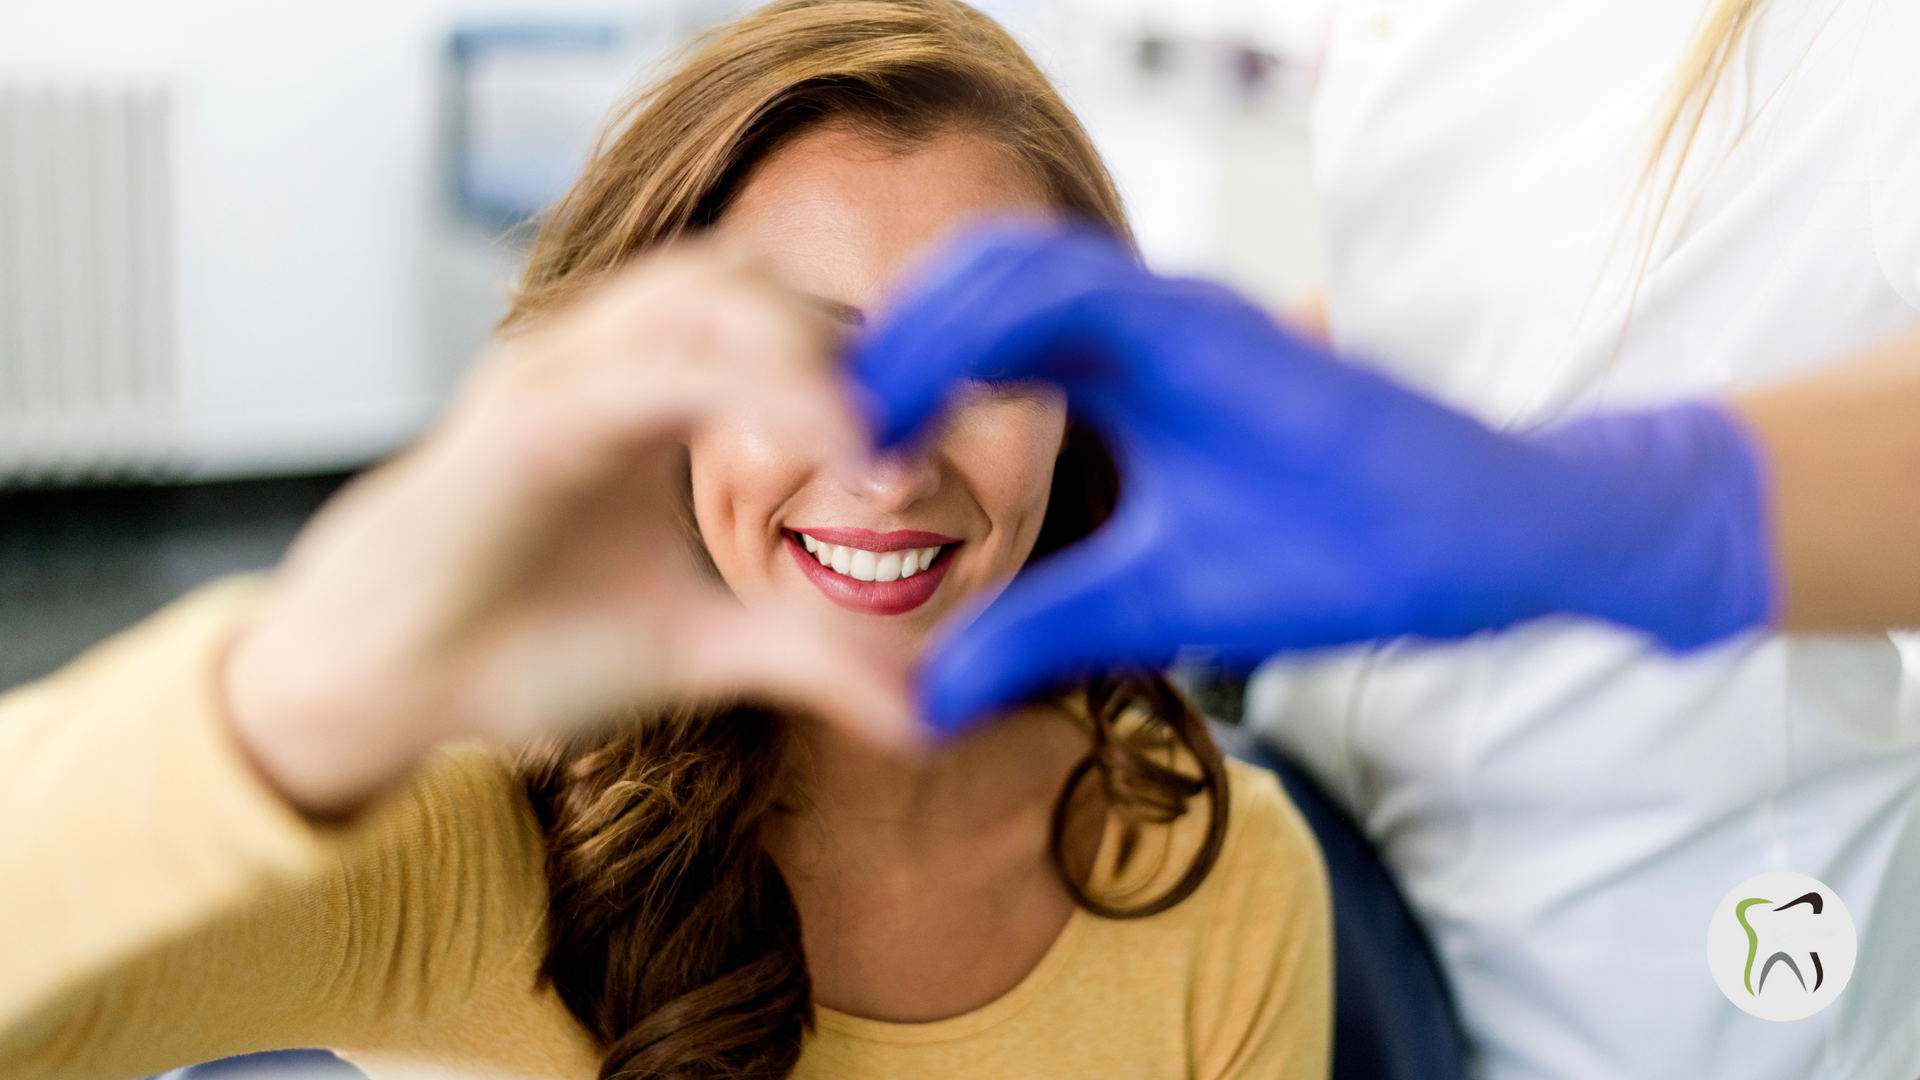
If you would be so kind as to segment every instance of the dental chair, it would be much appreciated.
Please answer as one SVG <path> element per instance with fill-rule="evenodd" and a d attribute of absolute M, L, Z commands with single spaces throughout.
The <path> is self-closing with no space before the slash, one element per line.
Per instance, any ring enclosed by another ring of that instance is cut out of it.
<path fill-rule="evenodd" d="M 1304 770 L 1242 729 L 1213 725 L 1214 737 L 1226 754 L 1275 773 L 1320 843 L 1330 880 L 1334 926 L 1334 1029 L 1331 1080 L 1467 1080 L 1466 1051 L 1448 987 L 1424 934 L 1373 847 L 1355 823 Z"/>
<path fill-rule="evenodd" d="M 328 1051 L 312 1049 L 257 1052 L 177 1069 L 146 1080 L 365 1080 L 362 1072 Z"/>

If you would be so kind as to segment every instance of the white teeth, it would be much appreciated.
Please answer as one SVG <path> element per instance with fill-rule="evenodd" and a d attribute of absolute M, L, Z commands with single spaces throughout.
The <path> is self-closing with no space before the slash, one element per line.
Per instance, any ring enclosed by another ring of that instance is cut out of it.
<path fill-rule="evenodd" d="M 803 532 L 799 536 L 805 549 L 822 564 L 841 574 L 863 581 L 889 582 L 909 578 L 929 568 L 942 550 L 938 546 L 881 553 L 823 542 Z"/>

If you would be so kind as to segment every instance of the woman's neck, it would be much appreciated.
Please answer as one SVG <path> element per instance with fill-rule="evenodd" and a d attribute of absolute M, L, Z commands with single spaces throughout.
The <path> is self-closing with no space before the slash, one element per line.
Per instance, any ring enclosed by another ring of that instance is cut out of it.
<path fill-rule="evenodd" d="M 971 838 L 1032 812 L 1050 813 L 1068 771 L 1088 750 L 1087 736 L 1058 709 L 1050 706 L 1026 709 L 972 731 L 917 758 L 901 758 L 874 751 L 825 724 L 804 725 L 796 735 L 788 781 L 794 794 L 788 812 L 837 833 L 857 834 L 862 841 L 917 850 L 927 844 Z"/>
<path fill-rule="evenodd" d="M 817 1001 L 829 1007 L 879 1019 L 922 1022 L 970 1011 L 1004 994 L 1031 970 L 1063 928 L 1074 907 L 1057 877 L 1048 849 L 1049 820 L 1069 772 L 1088 750 L 1087 734 L 1057 707 L 1025 709 L 909 762 L 890 758 L 849 742 L 825 725 L 803 725 L 795 732 L 789 783 L 795 797 L 766 826 L 764 841 L 790 884 L 798 907 Z M 1069 866 L 1090 866 L 1102 823 L 1096 806 L 1077 806 L 1066 837 Z"/>

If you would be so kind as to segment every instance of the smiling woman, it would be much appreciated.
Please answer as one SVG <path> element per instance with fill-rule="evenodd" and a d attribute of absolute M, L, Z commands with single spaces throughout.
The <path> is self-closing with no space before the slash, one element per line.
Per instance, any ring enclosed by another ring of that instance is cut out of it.
<path fill-rule="evenodd" d="M 818 726 L 765 719 L 793 744 L 785 801 L 758 804 L 755 825 L 771 865 L 749 843 L 690 860 L 709 818 L 736 821 L 738 801 L 691 806 L 681 790 L 694 775 L 750 775 L 769 767 L 766 743 L 741 744 L 730 710 L 635 727 L 548 751 L 529 788 L 549 827 L 557 920 L 587 928 L 572 906 L 615 890 L 635 869 L 597 857 L 618 825 L 581 825 L 567 807 L 598 792 L 656 824 L 648 846 L 674 865 L 689 899 L 684 922 L 667 919 L 644 897 L 600 932 L 557 935 L 549 963 L 562 994 L 611 1049 L 608 1072 L 724 1061 L 735 1075 L 751 1060 L 777 1074 L 788 1066 L 808 1014 L 804 983 L 727 978 L 754 962 L 807 979 L 829 1036 L 816 1046 L 861 1045 L 840 1018 L 929 1023 L 975 1013 L 1019 987 L 1061 937 L 1075 903 L 1113 918 L 1156 914 L 1191 895 L 1217 860 L 1229 818 L 1220 755 L 1187 705 L 1157 676 L 1093 681 L 911 767 L 873 757 Z M 828 311 L 862 320 L 920 255 L 960 225 L 989 215 L 1070 215 L 1127 235 L 1118 200 L 1091 144 L 1041 75 L 997 27 L 958 4 L 778 4 L 722 33 L 649 98 L 566 198 L 543 235 L 510 326 L 531 322 L 603 263 L 701 224 L 762 254 L 778 278 Z M 697 430 L 689 443 L 691 516 L 719 578 L 749 605 L 811 597 L 823 619 L 850 621 L 911 659 L 945 616 L 993 596 L 1031 557 L 1086 535 L 1112 505 L 1114 474 L 1096 440 L 1070 429 L 1061 397 L 1033 387 L 979 387 L 953 406 L 939 436 L 914 452 L 874 461 L 850 482 L 825 470 L 817 452 L 739 416 Z M 1124 864 L 1143 827 L 1169 828 L 1203 794 L 1206 823 L 1159 894 L 1104 902 L 1084 893 L 1108 815 L 1123 828 L 1113 858 Z M 800 912 L 800 941 L 782 918 L 750 917 L 699 898 L 740 892 L 733 875 L 756 863 L 772 905 L 785 884 Z M 600 961 L 611 952 L 687 973 L 642 1001 L 623 988 L 647 981 L 640 970 Z M 701 941 L 699 956 L 673 955 L 680 940 Z M 913 1064 L 869 1049 L 872 1063 Z M 1074 798 L 1089 770 L 1102 782 Z M 689 762 L 669 778 L 660 761 Z M 784 992 L 792 1011 L 769 1007 Z"/>
<path fill-rule="evenodd" d="M 836 333 L 884 305 L 891 288 L 935 242 L 982 215 L 1068 216 L 1126 235 L 1117 197 L 1079 125 L 1012 39 L 974 10 L 946 0 L 784 0 L 719 31 L 628 113 L 545 227 L 496 355 L 423 445 L 351 489 L 305 533 L 269 587 L 236 582 L 192 600 L 0 709 L 0 791 L 40 791 L 59 820 L 109 814 L 66 838 L 7 840 L 6 865 L 54 865 L 75 844 L 94 846 L 102 869 L 33 907 L 33 942 L 1 936 L 0 1048 L 8 1076 L 135 1075 L 202 1058 L 289 1045 L 336 1047 L 377 1078 L 429 1071 L 517 1077 L 1322 1077 L 1330 1031 L 1325 880 L 1310 838 L 1271 776 L 1223 761 L 1198 716 L 1158 674 L 1099 672 L 953 742 L 902 754 L 900 675 L 947 619 L 992 599 L 1023 567 L 1097 528 L 1117 497 L 1112 461 L 1053 392 L 1027 385 L 976 385 L 954 402 L 937 436 L 872 460 L 846 450 L 848 422 L 827 362 Z M 67 914 L 83 895 L 148 898 L 108 919 Z M 82 779 L 55 745 L 79 739 L 94 767 Z M 514 751 L 442 745 L 470 734 L 515 740 Z"/>

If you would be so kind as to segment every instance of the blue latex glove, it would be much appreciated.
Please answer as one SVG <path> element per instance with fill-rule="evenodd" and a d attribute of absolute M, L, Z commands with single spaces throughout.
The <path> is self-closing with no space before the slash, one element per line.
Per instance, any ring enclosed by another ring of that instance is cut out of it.
<path fill-rule="evenodd" d="M 900 442 L 938 412 L 958 379 L 1047 379 L 1065 388 L 1073 413 L 1102 432 L 1122 468 L 1122 497 L 1111 520 L 1091 538 L 1025 571 L 991 607 L 942 636 L 921 670 L 923 703 L 933 724 L 947 730 L 1074 674 L 1123 664 L 1164 665 L 1182 645 L 1212 648 L 1225 662 L 1248 667 L 1276 651 L 1403 635 L 1451 638 L 1553 612 L 1578 612 L 1646 630 L 1676 649 L 1697 646 L 1764 622 L 1774 602 L 1760 472 L 1750 441 L 1722 410 L 1697 404 L 1644 413 L 1597 416 L 1523 437 L 1501 434 L 1284 332 L 1263 312 L 1215 284 L 1150 276 L 1127 250 L 1100 235 L 1004 225 L 971 235 L 898 299 L 886 320 L 855 346 L 849 363 L 883 446 Z"/>

